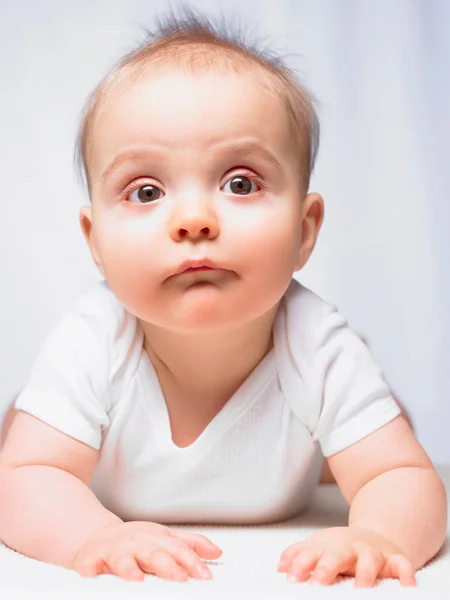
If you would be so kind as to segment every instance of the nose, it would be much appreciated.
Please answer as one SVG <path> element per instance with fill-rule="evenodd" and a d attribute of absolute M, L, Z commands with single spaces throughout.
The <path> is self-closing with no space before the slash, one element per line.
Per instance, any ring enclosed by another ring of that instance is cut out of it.
<path fill-rule="evenodd" d="M 180 201 L 172 216 L 170 227 L 172 240 L 179 241 L 188 238 L 195 239 L 213 239 L 219 235 L 219 225 L 217 215 L 209 202 L 201 199 L 196 201 Z"/>

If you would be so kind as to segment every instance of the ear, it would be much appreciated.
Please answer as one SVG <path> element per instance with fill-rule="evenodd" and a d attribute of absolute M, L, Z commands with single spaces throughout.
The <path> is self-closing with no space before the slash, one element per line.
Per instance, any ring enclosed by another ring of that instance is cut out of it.
<path fill-rule="evenodd" d="M 79 218 L 82 231 L 87 242 L 93 259 L 97 267 L 103 276 L 105 276 L 101 263 L 101 260 L 96 247 L 92 227 L 92 206 L 83 206 L 80 210 Z"/>
<path fill-rule="evenodd" d="M 307 262 L 314 248 L 324 217 L 324 203 L 322 197 L 316 193 L 310 193 L 303 199 L 302 216 L 302 237 L 301 244 L 295 271 L 300 270 Z"/>

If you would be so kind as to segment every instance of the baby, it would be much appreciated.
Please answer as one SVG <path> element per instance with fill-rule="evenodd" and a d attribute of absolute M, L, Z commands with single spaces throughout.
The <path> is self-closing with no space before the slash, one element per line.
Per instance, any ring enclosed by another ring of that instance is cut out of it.
<path fill-rule="evenodd" d="M 91 203 L 80 210 L 81 228 L 103 280 L 85 293 L 50 333 L 34 364 L 28 383 L 15 403 L 17 413 L 0 454 L 0 539 L 26 556 L 76 570 L 85 577 L 106 573 L 141 581 L 146 573 L 173 580 L 212 577 L 202 559 L 217 559 L 223 551 L 203 535 L 172 530 L 166 523 L 267 523 L 290 518 L 306 506 L 317 483 L 324 455 L 350 510 L 348 527 L 326 528 L 286 548 L 277 569 L 299 582 L 311 579 L 327 586 L 341 574 L 355 576 L 355 585 L 372 587 L 378 578 L 399 578 L 401 585 L 415 585 L 415 574 L 442 546 L 446 532 L 446 493 L 430 460 L 401 413 L 369 351 L 336 308 L 293 279 L 311 257 L 324 216 L 323 198 L 307 191 L 318 145 L 319 127 L 311 96 L 279 58 L 244 44 L 189 9 L 182 19 L 170 14 L 138 49 L 126 55 L 97 87 L 85 107 L 78 143 Z"/>

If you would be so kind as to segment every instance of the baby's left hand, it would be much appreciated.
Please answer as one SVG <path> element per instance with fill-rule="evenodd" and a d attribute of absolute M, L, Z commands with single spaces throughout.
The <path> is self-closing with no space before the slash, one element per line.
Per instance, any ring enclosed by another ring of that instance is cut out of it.
<path fill-rule="evenodd" d="M 287 572 L 289 582 L 291 574 L 299 582 L 307 581 L 313 570 L 312 581 L 326 585 L 331 583 L 339 574 L 355 576 L 354 587 L 373 587 L 378 577 L 383 578 L 398 578 L 401 585 L 416 585 L 415 570 L 410 561 L 397 546 L 390 542 L 387 538 L 368 530 L 350 527 L 335 527 L 319 531 L 308 537 L 305 541 L 293 544 L 282 552 L 278 568 L 278 572 Z"/>

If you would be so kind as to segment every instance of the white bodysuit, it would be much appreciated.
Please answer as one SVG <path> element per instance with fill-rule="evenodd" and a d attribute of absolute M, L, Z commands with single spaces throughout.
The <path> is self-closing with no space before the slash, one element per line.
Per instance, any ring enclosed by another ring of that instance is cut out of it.
<path fill-rule="evenodd" d="M 99 450 L 98 462 L 90 487 L 103 505 L 124 520 L 146 520 L 162 523 L 217 523 L 241 524 L 264 523 L 285 519 L 297 514 L 307 503 L 319 479 L 323 459 L 353 444 L 392 420 L 401 413 L 368 349 L 335 308 L 293 279 L 279 305 L 273 328 L 273 347 L 197 439 L 189 447 L 179 448 L 172 441 L 167 408 L 155 369 L 143 346 L 143 332 L 137 319 L 120 304 L 105 281 L 99 282 L 80 298 L 50 333 L 36 359 L 27 384 L 15 403 L 15 408 L 29 413 L 62 432 Z"/>

